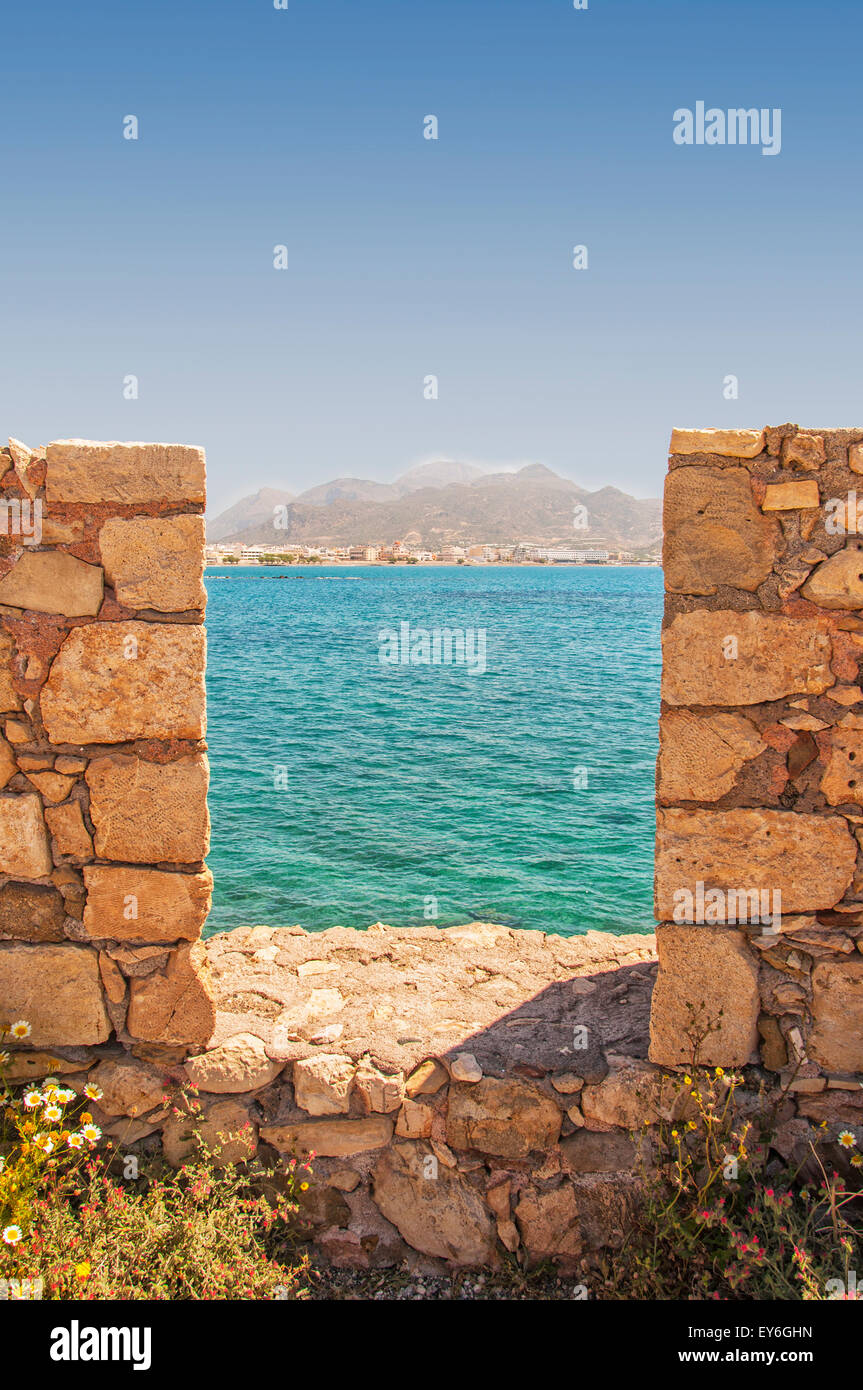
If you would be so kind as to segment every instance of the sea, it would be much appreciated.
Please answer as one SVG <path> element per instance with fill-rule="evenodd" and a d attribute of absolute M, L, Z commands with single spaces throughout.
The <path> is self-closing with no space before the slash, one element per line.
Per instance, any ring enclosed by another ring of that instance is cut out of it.
<path fill-rule="evenodd" d="M 660 672 L 661 570 L 651 567 L 362 566 L 208 567 L 208 730 L 214 902 L 206 933 L 259 924 L 305 928 L 452 925 L 479 920 L 570 935 L 593 930 L 652 932 L 654 788 Z"/>

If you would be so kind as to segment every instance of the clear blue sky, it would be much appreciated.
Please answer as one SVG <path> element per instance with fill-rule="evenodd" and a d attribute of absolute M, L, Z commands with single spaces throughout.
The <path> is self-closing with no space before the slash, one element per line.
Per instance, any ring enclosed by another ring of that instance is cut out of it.
<path fill-rule="evenodd" d="M 265 483 L 297 490 L 341 473 L 389 478 L 413 463 L 440 456 L 506 464 L 538 460 L 590 487 L 612 482 L 642 496 L 659 493 L 671 424 L 861 423 L 861 231 L 863 120 L 859 78 L 861 0 L 590 0 L 587 12 L 564 0 L 290 0 L 287 12 L 267 0 L 83 0 L 5 6 L 0 28 L 4 67 L 0 146 L 3 198 L 0 238 L 0 429 L 34 444 L 65 436 L 197 442 L 208 449 L 212 511 Z M 676 147 L 672 113 L 701 99 L 709 106 L 782 108 L 782 154 L 770 159 L 753 147 Z M 571 269 L 573 244 L 589 246 L 589 270 Z M 273 245 L 289 246 L 289 270 L 273 270 Z M 440 399 L 423 400 L 423 377 L 438 375 Z M 723 400 L 723 378 L 738 375 L 739 401 Z M 423 117 L 438 116 L 439 141 L 423 140 Z M 139 117 L 140 139 L 123 139 L 123 116 Z M 123 400 L 126 375 L 139 377 L 139 399 Z"/>

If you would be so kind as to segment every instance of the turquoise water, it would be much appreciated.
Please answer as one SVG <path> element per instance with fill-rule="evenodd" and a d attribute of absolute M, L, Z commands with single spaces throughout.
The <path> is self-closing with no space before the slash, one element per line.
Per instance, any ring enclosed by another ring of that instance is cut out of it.
<path fill-rule="evenodd" d="M 652 930 L 653 796 L 660 667 L 661 571 L 654 568 L 443 568 L 372 567 L 208 569 L 210 805 L 214 827 L 210 863 L 217 885 L 208 931 L 243 925 L 366 926 L 371 923 L 452 925 L 477 918 L 566 933 L 595 929 Z M 378 631 L 405 621 L 415 627 L 486 630 L 485 674 L 452 664 L 381 664 Z"/>

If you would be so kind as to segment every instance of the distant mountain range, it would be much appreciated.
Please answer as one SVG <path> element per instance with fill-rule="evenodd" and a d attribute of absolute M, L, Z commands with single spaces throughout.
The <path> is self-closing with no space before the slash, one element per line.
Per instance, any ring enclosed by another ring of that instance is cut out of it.
<path fill-rule="evenodd" d="M 515 472 L 490 473 L 470 464 L 440 460 L 413 468 L 389 484 L 344 476 L 296 495 L 267 487 L 237 503 L 207 523 L 207 541 L 253 545 L 292 542 L 307 545 L 380 544 L 398 540 L 435 549 L 445 544 L 561 544 L 578 547 L 603 542 L 612 548 L 641 552 L 658 549 L 661 537 L 661 500 L 637 499 L 611 486 L 591 493 L 540 464 L 528 465 Z M 288 527 L 274 528 L 274 508 L 284 506 Z"/>

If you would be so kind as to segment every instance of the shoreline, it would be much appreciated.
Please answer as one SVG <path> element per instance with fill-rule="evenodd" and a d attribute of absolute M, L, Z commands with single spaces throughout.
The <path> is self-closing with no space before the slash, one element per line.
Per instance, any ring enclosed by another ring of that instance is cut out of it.
<path fill-rule="evenodd" d="M 661 568 L 660 561 L 648 561 L 630 564 L 622 564 L 618 562 L 580 562 L 568 561 L 554 562 L 526 561 L 522 562 L 500 561 L 466 561 L 462 564 L 451 562 L 419 560 L 410 564 L 405 561 L 380 561 L 326 559 L 322 562 L 263 564 L 257 561 L 241 560 L 235 562 L 206 561 L 205 569 L 293 569 L 362 568 L 372 567 L 412 569 L 417 568 L 480 569 L 503 568 L 522 569 L 527 568 L 552 569 L 632 569 Z"/>

